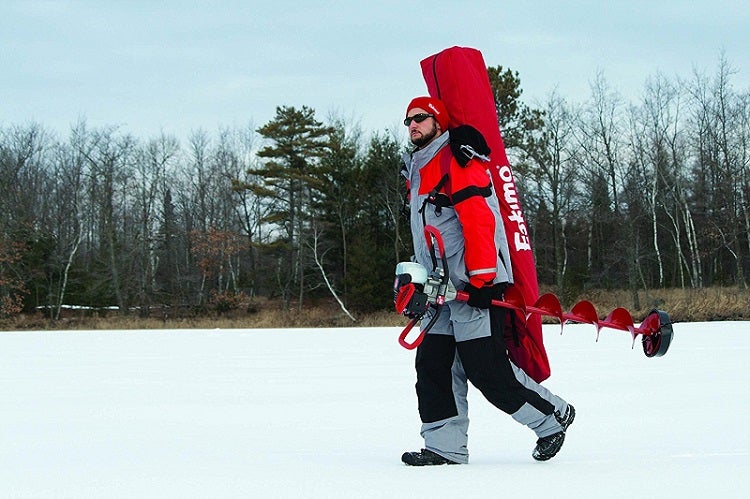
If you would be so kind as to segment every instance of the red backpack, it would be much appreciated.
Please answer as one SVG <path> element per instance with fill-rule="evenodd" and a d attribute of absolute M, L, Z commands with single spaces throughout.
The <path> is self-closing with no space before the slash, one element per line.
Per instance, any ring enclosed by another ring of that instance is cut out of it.
<path fill-rule="evenodd" d="M 479 131 L 491 151 L 489 167 L 493 185 L 498 198 L 511 256 L 511 262 L 514 278 L 513 286 L 523 297 L 525 303 L 534 304 L 538 297 L 538 285 L 535 263 L 528 230 L 518 196 L 511 167 L 508 161 L 499 127 L 495 104 L 485 63 L 480 52 L 474 48 L 451 47 L 421 61 L 422 72 L 430 95 L 443 101 L 451 118 L 450 128 L 455 129 L 463 125 L 469 125 Z M 550 377 L 550 365 L 543 342 L 541 319 L 539 315 L 533 314 L 527 319 L 517 312 L 518 317 L 513 317 L 510 324 L 513 334 L 504 338 L 511 360 L 538 383 Z"/>

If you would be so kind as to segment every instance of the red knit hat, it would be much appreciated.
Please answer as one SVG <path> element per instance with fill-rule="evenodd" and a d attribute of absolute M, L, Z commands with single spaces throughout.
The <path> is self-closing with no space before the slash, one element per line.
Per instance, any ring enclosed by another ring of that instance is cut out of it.
<path fill-rule="evenodd" d="M 443 131 L 447 130 L 450 122 L 450 118 L 443 102 L 439 99 L 427 96 L 421 96 L 413 99 L 409 104 L 406 111 L 407 115 L 411 109 L 420 108 L 426 110 L 428 113 L 433 114 Z"/>

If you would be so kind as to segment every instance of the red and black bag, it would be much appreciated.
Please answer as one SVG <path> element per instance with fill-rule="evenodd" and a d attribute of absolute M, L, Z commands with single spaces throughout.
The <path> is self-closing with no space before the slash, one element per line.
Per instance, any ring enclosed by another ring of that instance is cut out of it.
<path fill-rule="evenodd" d="M 512 170 L 508 161 L 499 127 L 495 104 L 484 59 L 479 51 L 473 48 L 451 47 L 421 61 L 421 68 L 430 95 L 443 101 L 451 118 L 450 129 L 469 124 L 480 131 L 491 151 L 489 169 L 494 187 L 499 201 L 505 230 L 509 245 L 515 287 L 520 291 L 526 303 L 534 303 L 538 297 L 538 286 L 536 270 L 529 234 L 517 192 Z M 511 360 L 539 383 L 550 376 L 550 367 L 543 341 L 540 315 L 532 314 L 528 319 L 521 317 L 513 322 L 514 334 L 506 337 L 506 344 Z"/>

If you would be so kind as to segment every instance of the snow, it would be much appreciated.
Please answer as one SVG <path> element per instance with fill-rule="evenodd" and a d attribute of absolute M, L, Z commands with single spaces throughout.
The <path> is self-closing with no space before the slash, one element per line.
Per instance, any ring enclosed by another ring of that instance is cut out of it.
<path fill-rule="evenodd" d="M 470 390 L 470 465 L 411 468 L 400 463 L 400 453 L 422 447 L 414 389 L 413 354 L 397 345 L 398 328 L 0 332 L 0 498 L 259 497 L 320 498 L 407 497 L 578 497 L 744 497 L 750 481 L 749 378 L 746 362 L 750 359 L 750 322 L 676 323 L 673 342 L 665 357 L 647 358 L 626 332 L 604 329 L 597 343 L 592 325 L 567 325 L 562 336 L 558 325 L 545 326 L 545 338 L 554 373 L 545 385 L 577 406 L 577 418 L 558 457 L 541 464 L 531 458 L 535 435 L 487 403 L 475 388 Z"/>

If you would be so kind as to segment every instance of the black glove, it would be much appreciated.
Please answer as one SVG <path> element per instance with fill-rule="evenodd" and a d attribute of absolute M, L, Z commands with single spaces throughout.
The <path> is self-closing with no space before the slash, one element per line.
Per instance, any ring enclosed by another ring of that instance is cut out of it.
<path fill-rule="evenodd" d="M 471 159 L 477 155 L 488 156 L 491 151 L 485 139 L 479 130 L 469 125 L 460 125 L 450 130 L 449 144 L 454 156 L 461 166 L 465 167 Z"/>
<path fill-rule="evenodd" d="M 494 286 L 490 284 L 478 288 L 468 283 L 464 289 L 468 296 L 467 304 L 476 308 L 487 309 L 491 307 L 495 292 Z"/>

